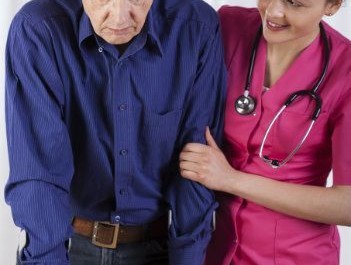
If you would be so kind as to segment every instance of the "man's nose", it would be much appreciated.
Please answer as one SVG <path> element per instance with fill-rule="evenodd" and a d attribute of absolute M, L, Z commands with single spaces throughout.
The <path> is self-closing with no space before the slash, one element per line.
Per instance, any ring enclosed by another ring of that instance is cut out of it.
<path fill-rule="evenodd" d="M 116 27 L 123 26 L 128 20 L 130 16 L 130 9 L 131 7 L 128 1 L 126 0 L 112 0 L 112 6 L 111 4 L 109 8 L 110 8 L 109 13 Z"/>

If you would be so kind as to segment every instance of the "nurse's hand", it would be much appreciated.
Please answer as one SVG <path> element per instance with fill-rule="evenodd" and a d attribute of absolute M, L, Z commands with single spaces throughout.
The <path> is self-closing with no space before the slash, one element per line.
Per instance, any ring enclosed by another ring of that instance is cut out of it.
<path fill-rule="evenodd" d="M 227 181 L 230 175 L 234 174 L 234 170 L 228 162 L 223 153 L 217 145 L 210 132 L 208 126 L 206 129 L 206 140 L 208 145 L 193 143 L 186 144 L 180 155 L 180 172 L 183 177 L 200 183 L 210 189 L 216 190 L 225 191 Z"/>

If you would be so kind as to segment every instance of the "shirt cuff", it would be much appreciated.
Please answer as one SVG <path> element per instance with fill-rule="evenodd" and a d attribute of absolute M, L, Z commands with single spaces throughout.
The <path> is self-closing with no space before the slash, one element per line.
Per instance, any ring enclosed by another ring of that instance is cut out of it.
<path fill-rule="evenodd" d="M 68 261 L 60 260 L 52 260 L 48 261 L 19 261 L 18 265 L 49 265 L 69 265 L 69 263 Z"/>
<path fill-rule="evenodd" d="M 56 248 L 52 250 L 38 259 L 37 258 L 33 259 L 32 258 L 27 248 L 23 248 L 18 254 L 17 259 L 17 264 L 34 265 L 69 265 L 69 262 L 67 256 L 67 250 L 65 246 L 64 245 Z M 66 257 L 66 259 L 62 259 L 61 257 Z"/>
<path fill-rule="evenodd" d="M 208 234 L 203 239 L 193 242 L 189 242 L 189 239 L 183 238 L 175 238 L 169 240 L 169 264 L 172 265 L 202 265 L 204 261 L 206 250 L 212 234 Z"/>

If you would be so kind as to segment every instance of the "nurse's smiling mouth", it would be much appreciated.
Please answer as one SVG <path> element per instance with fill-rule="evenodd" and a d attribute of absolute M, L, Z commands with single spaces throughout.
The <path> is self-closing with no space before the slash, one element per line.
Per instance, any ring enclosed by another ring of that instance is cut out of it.
<path fill-rule="evenodd" d="M 267 28 L 272 31 L 280 31 L 285 29 L 289 26 L 287 25 L 280 24 L 270 21 L 271 20 L 266 20 L 266 24 L 265 22 Z"/>

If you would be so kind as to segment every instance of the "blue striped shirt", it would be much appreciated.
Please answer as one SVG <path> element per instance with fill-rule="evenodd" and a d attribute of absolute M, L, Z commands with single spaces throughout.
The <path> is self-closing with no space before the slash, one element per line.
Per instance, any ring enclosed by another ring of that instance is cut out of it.
<path fill-rule="evenodd" d="M 173 223 L 169 229 L 169 246 L 170 264 L 189 265 L 201 264 L 211 232 L 211 218 L 216 205 L 213 193 L 200 185 L 180 177 L 178 170 L 178 154 L 186 142 L 204 142 L 205 125 L 209 125 L 216 138 L 221 134 L 225 84 L 225 74 L 217 15 L 208 5 L 199 0 L 154 0 L 143 29 L 123 54 L 95 34 L 79 0 L 35 0 L 26 4 L 14 18 L 9 32 L 6 53 L 6 116 L 10 171 L 10 175 L 5 191 L 6 199 L 12 209 L 14 223 L 26 231 L 29 239 L 21 257 L 25 264 L 68 264 L 66 242 L 73 232 L 70 223 L 73 215 L 94 220 L 105 220 L 126 225 L 137 225 L 149 223 L 171 210 Z"/>

